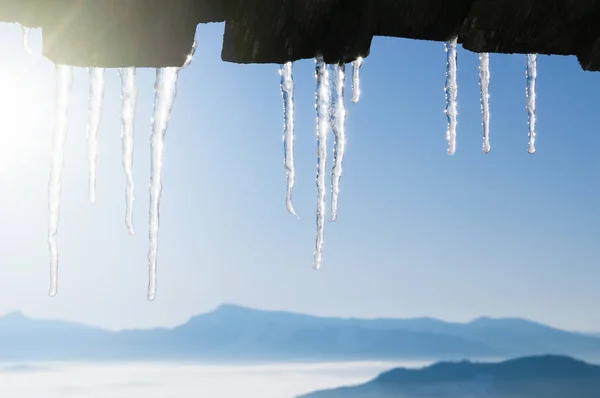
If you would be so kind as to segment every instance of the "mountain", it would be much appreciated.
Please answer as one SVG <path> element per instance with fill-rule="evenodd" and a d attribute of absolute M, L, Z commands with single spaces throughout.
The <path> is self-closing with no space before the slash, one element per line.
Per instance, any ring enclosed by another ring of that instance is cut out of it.
<path fill-rule="evenodd" d="M 135 360 L 166 359 L 217 361 L 365 360 L 500 358 L 543 354 L 586 355 L 600 355 L 600 338 L 563 331 L 522 319 L 499 319 L 481 318 L 468 323 L 451 323 L 429 318 L 407 319 L 351 319 L 318 317 L 284 312 L 258 310 L 232 305 L 224 305 L 211 312 L 193 317 L 186 323 L 177 327 L 142 330 L 111 331 L 67 322 L 32 319 L 20 313 L 13 313 L 0 318 L 0 360 L 27 359 Z"/>
<path fill-rule="evenodd" d="M 451 363 L 439 363 L 420 369 L 396 369 L 383 373 L 373 380 L 361 385 L 321 391 L 305 395 L 299 398 L 464 398 L 472 397 L 485 398 L 528 398 L 532 397 L 555 398 L 573 397 L 582 398 L 596 398 L 600 396 L 600 366 L 591 365 L 568 357 L 547 355 L 543 356 L 520 358 L 498 363 L 475 363 L 466 361 Z"/>

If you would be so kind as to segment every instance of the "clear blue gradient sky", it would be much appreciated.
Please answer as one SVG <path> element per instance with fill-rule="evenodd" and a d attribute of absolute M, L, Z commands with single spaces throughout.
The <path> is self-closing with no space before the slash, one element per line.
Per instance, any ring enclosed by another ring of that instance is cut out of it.
<path fill-rule="evenodd" d="M 193 64 L 181 73 L 179 92 L 167 138 L 160 238 L 158 295 L 155 302 L 146 302 L 148 229 L 149 140 L 155 70 L 139 70 L 135 165 L 136 181 L 135 236 L 130 238 L 124 225 L 125 191 L 121 162 L 119 77 L 115 70 L 108 71 L 105 110 L 101 128 L 97 205 L 87 206 L 86 128 L 88 84 L 87 71 L 76 71 L 64 176 L 61 228 L 59 297 L 48 298 L 47 191 L 54 103 L 54 66 L 40 55 L 40 32 L 32 33 L 33 56 L 27 56 L 21 48 L 20 27 L 1 24 L 0 89 L 0 314 L 17 309 L 38 317 L 54 317 L 119 328 L 173 325 L 225 302 L 323 315 L 374 317 L 405 317 L 426 316 L 461 321 L 484 315 L 525 317 L 568 329 L 600 330 L 600 248 L 600 119 L 600 74 L 582 72 L 574 57 L 538 57 L 538 153 L 527 154 L 527 115 L 525 107 L 525 56 L 492 55 L 491 118 L 492 153 L 482 155 L 477 55 L 459 48 L 459 102 L 458 151 L 453 158 L 446 154 L 444 102 L 445 56 L 443 44 L 377 37 L 362 70 L 362 100 L 357 106 L 348 102 L 348 147 L 342 183 L 339 222 L 327 225 L 323 270 L 316 272 L 310 268 L 314 248 L 316 190 L 315 186 L 316 154 L 313 62 L 296 63 L 296 142 L 297 178 L 295 205 L 301 221 L 286 213 L 282 142 L 282 106 L 277 65 L 235 65 L 221 62 L 222 23 L 198 28 L 198 50 Z"/>

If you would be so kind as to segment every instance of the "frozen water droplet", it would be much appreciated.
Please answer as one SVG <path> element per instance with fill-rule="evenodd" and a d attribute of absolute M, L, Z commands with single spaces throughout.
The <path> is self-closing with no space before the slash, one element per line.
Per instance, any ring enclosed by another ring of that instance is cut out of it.
<path fill-rule="evenodd" d="M 58 284 L 58 255 L 57 236 L 59 224 L 60 212 L 62 170 L 64 162 L 64 147 L 67 135 L 68 121 L 68 112 L 73 82 L 73 68 L 69 66 L 56 65 L 56 104 L 55 125 L 52 140 L 51 167 L 48 189 L 49 207 L 49 224 L 48 237 L 51 261 L 50 268 L 50 275 L 51 283 L 49 295 L 53 297 L 57 294 Z"/>
<path fill-rule="evenodd" d="M 324 241 L 325 205 L 325 194 L 326 196 L 325 180 L 327 156 L 327 137 L 330 124 L 330 114 L 329 114 L 331 98 L 330 82 L 328 69 L 322 57 L 316 58 L 316 78 L 317 82 L 316 99 L 318 160 L 316 182 L 318 192 L 317 197 L 317 230 L 316 247 L 314 257 L 313 268 L 317 270 L 320 269 L 322 261 L 322 253 Z"/>
<path fill-rule="evenodd" d="M 536 150 L 535 146 L 536 136 L 536 90 L 537 68 L 537 54 L 527 54 L 526 59 L 527 66 L 526 73 L 527 82 L 526 91 L 529 131 L 529 142 L 528 153 L 533 154 Z"/>
<path fill-rule="evenodd" d="M 134 235 L 133 218 L 133 210 L 135 198 L 134 191 L 133 157 L 134 153 L 134 138 L 135 112 L 137 100 L 136 75 L 136 69 L 132 67 L 119 70 L 122 84 L 121 86 L 122 108 L 121 114 L 122 124 L 121 132 L 122 144 L 122 159 L 126 181 L 126 211 L 125 222 L 130 234 Z"/>
<path fill-rule="evenodd" d="M 98 133 L 102 115 L 105 86 L 105 68 L 90 68 L 89 72 L 90 80 L 89 116 L 87 133 L 88 137 L 88 151 L 89 173 L 89 200 L 90 204 L 94 204 L 96 200 L 96 180 L 98 157 Z"/>
<path fill-rule="evenodd" d="M 361 94 L 360 85 L 360 70 L 364 62 L 364 58 L 359 57 L 352 63 L 353 67 L 352 90 L 352 99 L 353 103 L 358 103 L 360 99 Z"/>
<path fill-rule="evenodd" d="M 284 106 L 284 133 L 283 137 L 284 149 L 284 165 L 286 170 L 287 180 L 287 185 L 286 206 L 289 213 L 297 217 L 294 209 L 292 200 L 295 181 L 294 148 L 294 94 L 293 65 L 291 61 L 280 66 L 281 83 L 280 85 Z"/>
<path fill-rule="evenodd" d="M 489 104 L 490 97 L 489 93 L 490 81 L 490 68 L 489 53 L 483 53 L 479 55 L 480 64 L 479 69 L 480 73 L 480 77 L 479 81 L 481 94 L 482 121 L 483 137 L 483 152 L 488 154 L 491 148 L 490 143 L 490 102 Z"/>
<path fill-rule="evenodd" d="M 332 213 L 331 220 L 333 222 L 337 220 L 338 210 L 338 203 L 340 191 L 340 182 L 342 174 L 343 161 L 345 152 L 346 138 L 345 124 L 346 122 L 346 109 L 344 101 L 345 77 L 345 64 L 335 66 L 335 95 L 333 100 L 332 117 L 332 127 L 335 139 L 334 148 L 334 165 L 332 171 L 332 200 L 331 209 Z"/>
<path fill-rule="evenodd" d="M 151 140 L 151 171 L 149 225 L 149 234 L 150 244 L 148 256 L 149 264 L 149 279 L 148 292 L 147 296 L 148 300 L 154 300 L 156 293 L 157 256 L 158 246 L 159 224 L 159 214 L 162 189 L 162 176 L 163 156 L 165 139 L 172 108 L 177 92 L 177 88 L 178 74 L 180 69 L 175 67 L 168 67 L 157 69 L 157 73 L 155 87 L 155 99 Z"/>
<path fill-rule="evenodd" d="M 446 135 L 448 143 L 448 154 L 454 155 L 456 148 L 456 136 L 458 109 L 457 100 L 457 92 L 458 88 L 457 79 L 457 36 L 451 40 L 445 43 L 445 48 L 447 55 L 446 83 L 445 87 L 446 95 L 446 107 L 445 112 L 448 119 L 448 127 Z"/>

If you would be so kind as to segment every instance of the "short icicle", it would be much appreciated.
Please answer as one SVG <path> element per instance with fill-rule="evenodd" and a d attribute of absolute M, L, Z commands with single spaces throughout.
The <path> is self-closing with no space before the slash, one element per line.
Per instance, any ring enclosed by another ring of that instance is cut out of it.
<path fill-rule="evenodd" d="M 89 113 L 88 125 L 87 129 L 88 147 L 89 179 L 89 203 L 93 205 L 96 200 L 96 179 L 98 159 L 98 133 L 102 115 L 105 87 L 105 68 L 90 68 L 89 73 L 90 84 Z"/>
<path fill-rule="evenodd" d="M 352 63 L 353 67 L 352 88 L 352 99 L 353 103 L 358 103 L 360 99 L 361 94 L 360 85 L 360 70 L 362 66 L 364 61 L 364 57 L 359 57 Z"/>
<path fill-rule="evenodd" d="M 457 119 L 458 114 L 457 95 L 458 86 L 457 83 L 457 37 L 454 37 L 453 39 L 445 43 L 445 48 L 447 55 L 446 82 L 445 86 L 446 98 L 446 107 L 445 111 L 448 121 L 448 126 L 446 136 L 448 143 L 448 155 L 454 155 L 456 148 L 456 141 Z"/>
<path fill-rule="evenodd" d="M 338 205 L 340 190 L 340 182 L 342 175 L 342 171 L 346 142 L 346 133 L 345 129 L 346 119 L 346 109 L 344 101 L 345 81 L 345 64 L 335 65 L 335 92 L 332 109 L 332 128 L 334 135 L 334 164 L 332 170 L 332 183 L 331 222 L 337 221 L 338 213 Z"/>
<path fill-rule="evenodd" d="M 317 82 L 316 99 L 318 159 L 316 182 L 318 192 L 317 197 L 317 230 L 316 247 L 314 257 L 313 268 L 318 271 L 321 267 L 324 238 L 325 210 L 326 180 L 325 182 L 327 155 L 327 137 L 330 124 L 330 109 L 331 95 L 329 73 L 327 66 L 321 56 L 315 60 L 316 64 L 316 78 Z"/>
<path fill-rule="evenodd" d="M 483 153 L 489 153 L 491 148 L 490 141 L 490 96 L 489 92 L 490 82 L 490 68 L 489 53 L 483 53 L 479 55 L 480 64 L 479 67 L 480 76 L 479 80 L 481 95 L 482 122 L 483 136 Z"/>
<path fill-rule="evenodd" d="M 134 235 L 133 218 L 133 209 L 135 200 L 134 189 L 133 157 L 134 153 L 134 137 L 135 115 L 137 99 L 136 74 L 136 68 L 131 67 L 119 70 L 122 84 L 121 86 L 122 108 L 121 114 L 122 124 L 121 130 L 122 148 L 122 160 L 126 181 L 126 209 L 125 224 L 130 234 Z"/>
<path fill-rule="evenodd" d="M 177 81 L 180 68 L 174 67 L 157 68 L 155 87 L 155 96 L 154 111 L 152 123 L 151 148 L 151 172 L 150 195 L 149 226 L 149 236 L 150 244 L 148 256 L 149 266 L 149 280 L 147 297 L 150 301 L 154 300 L 156 293 L 158 239 L 159 231 L 159 214 L 162 189 L 162 176 L 163 156 L 165 139 L 172 108 L 177 92 Z"/>
<path fill-rule="evenodd" d="M 49 183 L 48 188 L 49 210 L 49 225 L 48 236 L 50 255 L 50 278 L 51 282 L 50 286 L 49 295 L 52 297 L 56 296 L 58 289 L 58 252 L 57 237 L 60 215 L 62 169 L 64 162 L 64 147 L 67 135 L 68 123 L 68 113 L 69 105 L 73 83 L 73 68 L 69 66 L 56 65 L 56 117 L 52 141 L 51 166 Z"/>
<path fill-rule="evenodd" d="M 192 63 L 197 47 L 197 41 L 198 40 L 194 39 L 190 52 L 188 55 L 184 64 L 181 68 L 182 69 L 186 68 Z"/>
<path fill-rule="evenodd" d="M 31 27 L 23 26 L 22 24 L 22 31 L 23 49 L 28 53 L 26 54 L 32 55 L 32 53 L 31 49 L 29 45 L 29 39 L 31 31 Z"/>
<path fill-rule="evenodd" d="M 293 62 L 288 62 L 280 66 L 280 71 L 281 80 L 280 87 L 283 101 L 284 115 L 284 132 L 283 136 L 284 154 L 284 166 L 286 171 L 287 181 L 286 208 L 288 212 L 297 218 L 293 205 L 293 191 L 295 183 L 294 145 L 294 91 L 293 66 Z"/>
<path fill-rule="evenodd" d="M 535 146 L 536 136 L 536 90 L 537 68 L 537 54 L 528 54 L 526 57 L 526 62 L 527 66 L 526 71 L 526 77 L 527 83 L 526 87 L 527 107 L 528 114 L 529 140 L 528 151 L 530 154 L 534 154 L 536 150 Z"/>

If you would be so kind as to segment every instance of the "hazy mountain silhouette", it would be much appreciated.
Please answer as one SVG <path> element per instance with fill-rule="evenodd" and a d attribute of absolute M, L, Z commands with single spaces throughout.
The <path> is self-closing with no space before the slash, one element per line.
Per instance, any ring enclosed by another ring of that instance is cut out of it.
<path fill-rule="evenodd" d="M 466 398 L 470 397 L 487 398 L 562 398 L 566 397 L 581 398 L 596 398 L 600 396 L 600 366 L 591 365 L 565 356 L 547 356 L 519 358 L 498 363 L 474 363 L 466 361 L 453 363 L 439 363 L 420 369 L 396 369 L 383 373 L 373 380 L 361 385 L 321 391 L 305 395 L 299 398 Z"/>
<path fill-rule="evenodd" d="M 193 317 L 183 325 L 173 328 L 160 328 L 144 330 L 111 331 L 67 322 L 31 319 L 20 313 L 13 313 L 0 318 L 0 360 L 35 359 L 180 359 L 218 361 L 322 360 L 440 359 L 485 358 L 547 354 L 584 355 L 600 354 L 600 338 L 562 331 L 522 319 L 497 319 L 481 318 L 468 323 L 450 323 L 428 318 L 408 319 L 350 319 L 317 317 L 292 313 L 256 310 L 233 305 L 224 305 L 211 312 Z"/>

